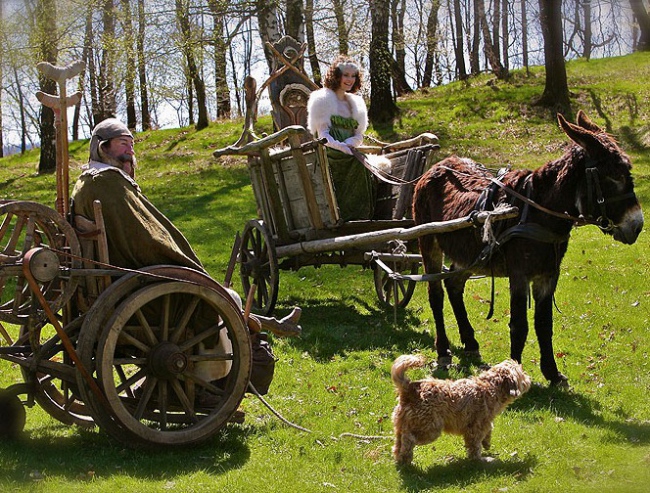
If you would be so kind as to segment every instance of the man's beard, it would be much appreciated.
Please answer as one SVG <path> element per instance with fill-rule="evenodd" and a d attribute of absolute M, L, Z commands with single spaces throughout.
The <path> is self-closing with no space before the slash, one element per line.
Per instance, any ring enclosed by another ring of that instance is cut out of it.
<path fill-rule="evenodd" d="M 126 173 L 133 178 L 135 178 L 135 170 L 137 163 L 135 155 L 123 154 L 116 157 L 112 156 L 107 153 L 106 154 L 100 146 L 99 150 L 99 154 L 103 162 L 110 165 L 118 168 L 122 170 Z"/>

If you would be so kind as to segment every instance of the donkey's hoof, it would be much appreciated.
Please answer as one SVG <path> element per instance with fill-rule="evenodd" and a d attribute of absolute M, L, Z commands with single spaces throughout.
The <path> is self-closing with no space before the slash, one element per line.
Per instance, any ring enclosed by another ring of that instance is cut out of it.
<path fill-rule="evenodd" d="M 437 362 L 437 366 L 442 369 L 449 369 L 449 368 L 452 364 L 452 356 L 443 356 L 438 358 Z"/>
<path fill-rule="evenodd" d="M 568 382 L 568 377 L 567 377 L 563 374 L 559 372 L 558 371 L 557 377 L 554 378 L 550 380 L 550 386 L 560 388 L 569 388 L 570 386 Z"/>
<path fill-rule="evenodd" d="M 464 353 L 465 357 L 471 359 L 473 359 L 482 360 L 480 350 L 465 350 Z"/>

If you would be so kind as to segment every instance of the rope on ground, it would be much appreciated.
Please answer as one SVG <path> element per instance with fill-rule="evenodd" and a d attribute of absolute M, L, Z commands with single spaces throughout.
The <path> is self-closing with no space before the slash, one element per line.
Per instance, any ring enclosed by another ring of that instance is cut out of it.
<path fill-rule="evenodd" d="M 379 440 L 386 439 L 391 440 L 395 437 L 388 435 L 363 435 L 345 432 L 339 435 L 339 438 L 348 437 L 359 439 L 370 440 Z"/>
<path fill-rule="evenodd" d="M 280 420 L 287 425 L 291 427 L 307 433 L 312 433 L 312 431 L 306 428 L 300 426 L 289 421 L 285 418 L 268 403 L 259 393 L 250 380 L 248 386 L 250 391 Z"/>

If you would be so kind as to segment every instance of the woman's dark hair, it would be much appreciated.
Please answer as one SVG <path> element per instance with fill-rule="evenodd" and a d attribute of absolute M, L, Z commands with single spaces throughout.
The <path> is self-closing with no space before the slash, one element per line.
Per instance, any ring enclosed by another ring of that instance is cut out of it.
<path fill-rule="evenodd" d="M 354 93 L 358 92 L 362 84 L 362 75 L 355 60 L 343 55 L 339 55 L 330 66 L 324 78 L 324 86 L 335 91 L 339 89 L 342 76 L 341 66 L 350 65 L 354 65 L 357 69 L 356 80 L 353 86 L 349 92 Z"/>

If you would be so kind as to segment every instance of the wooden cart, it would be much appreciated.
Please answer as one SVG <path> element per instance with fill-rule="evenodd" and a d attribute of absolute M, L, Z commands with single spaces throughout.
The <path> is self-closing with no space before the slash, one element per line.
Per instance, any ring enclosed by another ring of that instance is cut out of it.
<path fill-rule="evenodd" d="M 0 342 L 0 358 L 20 368 L 22 381 L 0 391 L 0 437 L 14 437 L 23 430 L 26 415 L 24 407 L 38 403 L 46 412 L 63 423 L 87 427 L 97 425 L 105 432 L 129 446 L 166 446 L 194 444 L 209 439 L 233 417 L 250 383 L 252 362 L 251 333 L 265 328 L 298 329 L 299 309 L 283 322 L 243 314 L 230 292 L 204 273 L 178 266 L 160 265 L 134 270 L 121 269 L 110 264 L 100 202 L 95 203 L 95 222 L 69 216 L 67 205 L 67 155 L 67 145 L 64 141 L 65 126 L 57 119 L 57 210 L 30 201 L 0 201 Z M 62 77 L 60 96 L 46 99 L 66 109 L 65 80 L 77 65 L 61 68 L 47 67 L 52 75 Z"/>
<path fill-rule="evenodd" d="M 413 294 L 416 281 L 395 274 L 400 272 L 417 273 L 421 263 L 415 238 L 428 232 L 456 229 L 471 225 L 469 221 L 462 219 L 452 224 L 434 224 L 427 228 L 415 228 L 411 215 L 411 202 L 415 180 L 428 168 L 439 146 L 435 134 L 426 133 L 405 141 L 390 144 L 376 141 L 360 150 L 368 154 L 381 154 L 389 158 L 392 164 L 393 183 L 380 182 L 374 216 L 371 220 L 341 221 L 329 168 L 326 149 L 322 142 L 314 139 L 305 128 L 307 103 L 310 92 L 316 87 L 302 69 L 304 47 L 288 36 L 273 45 L 267 45 L 275 57 L 275 66 L 269 79 L 258 89 L 254 79 L 247 78 L 247 112 L 242 135 L 234 145 L 215 151 L 213 156 L 236 155 L 246 156 L 259 218 L 248 220 L 233 248 L 245 294 L 254 283 L 257 287 L 253 306 L 258 313 L 268 314 L 273 311 L 278 295 L 280 270 L 297 270 L 303 267 L 333 264 L 344 266 L 357 265 L 373 269 L 375 289 L 380 302 L 395 307 L 405 307 Z M 257 137 L 254 127 L 259 96 L 268 87 L 276 133 L 263 137 Z"/>
<path fill-rule="evenodd" d="M 25 405 L 37 403 L 55 418 L 64 423 L 85 426 L 97 425 L 115 438 L 129 445 L 161 446 L 190 444 L 208 439 L 233 416 L 248 387 L 252 362 L 249 329 L 231 295 L 218 283 L 200 272 L 176 266 L 154 266 L 135 271 L 121 270 L 85 257 L 81 243 L 87 240 L 56 211 L 32 202 L 14 201 L 0 204 L 0 331 L 4 344 L 0 349 L 0 358 L 20 367 L 24 381 L 1 391 L 0 406 L 2 435 L 13 436 L 24 427 L 25 412 L 19 396 L 25 394 Z M 13 334 L 3 323 L 18 325 L 18 335 Z M 217 374 L 210 376 L 209 369 L 217 367 Z M 215 349 L 207 351 L 208 340 Z M 107 278 L 108 286 L 100 287 Z"/>

